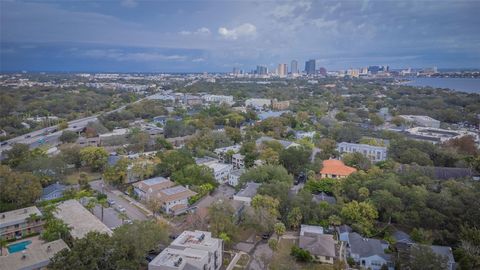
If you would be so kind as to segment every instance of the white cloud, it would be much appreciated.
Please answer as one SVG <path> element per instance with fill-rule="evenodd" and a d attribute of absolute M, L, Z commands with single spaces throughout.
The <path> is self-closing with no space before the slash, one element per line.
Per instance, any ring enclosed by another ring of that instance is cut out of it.
<path fill-rule="evenodd" d="M 206 60 L 203 58 L 196 58 L 191 61 L 193 62 L 203 62 Z"/>
<path fill-rule="evenodd" d="M 135 1 L 137 0 L 122 0 L 121 3 L 122 6 L 125 7 L 132 8 L 137 6 L 139 4 Z"/>
<path fill-rule="evenodd" d="M 183 55 L 176 55 L 178 54 L 171 55 L 167 55 L 154 52 L 136 52 L 130 53 L 115 49 L 106 49 L 108 50 L 100 49 L 91 49 L 91 50 L 84 51 L 82 55 L 88 57 L 92 58 L 109 59 L 119 61 L 149 62 L 156 61 L 184 61 L 188 58 Z"/>
<path fill-rule="evenodd" d="M 198 29 L 197 30 L 192 32 L 192 31 L 183 30 L 179 32 L 180 35 L 187 36 L 191 35 L 204 36 L 209 36 L 211 33 L 210 29 L 206 27 L 202 27 Z"/>
<path fill-rule="evenodd" d="M 248 23 L 246 23 L 231 29 L 229 29 L 225 27 L 219 27 L 218 32 L 223 38 L 231 40 L 237 40 L 238 38 L 247 37 L 252 37 L 256 35 L 256 29 L 255 25 Z"/>

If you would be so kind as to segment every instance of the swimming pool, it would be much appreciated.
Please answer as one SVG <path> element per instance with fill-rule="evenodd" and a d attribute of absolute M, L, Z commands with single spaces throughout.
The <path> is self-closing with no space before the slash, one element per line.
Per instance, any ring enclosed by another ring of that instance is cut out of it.
<path fill-rule="evenodd" d="M 30 245 L 32 242 L 29 240 L 25 241 L 24 241 L 10 245 L 7 247 L 9 254 L 19 252 L 25 250 L 29 244 Z"/>

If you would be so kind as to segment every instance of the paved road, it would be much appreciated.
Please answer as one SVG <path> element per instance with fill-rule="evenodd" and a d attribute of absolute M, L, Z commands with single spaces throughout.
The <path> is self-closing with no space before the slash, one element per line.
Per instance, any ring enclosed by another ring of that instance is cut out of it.
<path fill-rule="evenodd" d="M 113 200 L 116 202 L 116 206 L 120 205 L 125 208 L 127 216 L 132 220 L 147 220 L 148 218 L 147 216 L 136 207 L 124 199 L 107 189 L 102 187 L 103 183 L 103 180 L 97 180 L 99 181 L 94 181 L 90 182 L 91 187 L 95 190 L 100 191 L 106 194 L 108 198 L 108 199 Z"/>
<path fill-rule="evenodd" d="M 109 208 L 104 208 L 103 219 L 103 223 L 108 227 L 113 230 L 113 229 L 122 225 L 122 221 L 118 216 L 118 212 L 114 209 L 111 207 L 107 207 Z M 96 206 L 93 210 L 94 215 L 100 220 L 102 220 L 101 217 L 101 208 L 100 206 Z"/>
<path fill-rule="evenodd" d="M 53 126 L 34 131 L 11 139 L 1 143 L 7 143 L 0 146 L 0 160 L 2 156 L 1 154 L 5 151 L 11 149 L 11 145 L 18 143 L 23 144 L 29 145 L 30 149 L 36 148 L 42 145 L 48 145 L 55 146 L 59 144 L 59 138 L 64 130 L 53 132 L 51 132 L 59 127 L 56 126 Z M 99 114 L 89 117 L 78 119 L 68 122 L 69 127 L 65 130 L 75 131 L 77 132 L 82 130 L 90 122 L 97 122 Z M 105 113 L 108 114 L 120 111 L 130 104 L 127 104 L 116 109 Z M 134 104 L 148 98 L 149 96 L 130 103 Z"/>

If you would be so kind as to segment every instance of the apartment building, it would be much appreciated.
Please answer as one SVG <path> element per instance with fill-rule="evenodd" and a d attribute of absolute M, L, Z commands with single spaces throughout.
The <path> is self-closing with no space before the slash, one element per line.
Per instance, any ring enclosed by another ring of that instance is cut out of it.
<path fill-rule="evenodd" d="M 245 168 L 245 156 L 239 153 L 232 155 L 232 165 L 234 169 L 241 169 Z"/>
<path fill-rule="evenodd" d="M 0 239 L 8 240 L 13 239 L 20 239 L 35 233 L 39 233 L 42 231 L 44 223 L 41 219 L 42 214 L 37 207 L 33 206 L 26 208 L 0 213 Z"/>
<path fill-rule="evenodd" d="M 133 184 L 135 194 L 139 197 L 140 200 L 144 200 L 147 201 L 154 197 L 157 193 L 160 190 L 172 187 L 176 184 L 175 183 L 163 177 L 156 177 L 150 179 L 144 180 Z"/>
<path fill-rule="evenodd" d="M 189 203 L 190 198 L 196 195 L 196 193 L 183 186 L 178 185 L 180 186 L 176 186 L 160 190 L 156 192 L 155 199 L 157 199 L 162 209 L 166 213 L 176 215 L 183 213 L 188 209 Z"/>
<path fill-rule="evenodd" d="M 172 242 L 169 247 L 165 249 L 149 263 L 148 268 L 150 270 L 217 270 L 222 266 L 223 241 L 220 239 L 212 237 L 210 232 L 195 230 L 197 231 L 185 231 Z"/>
<path fill-rule="evenodd" d="M 237 144 L 234 145 L 225 147 L 218 148 L 214 150 L 214 153 L 217 155 L 221 162 L 227 163 L 229 162 L 227 153 L 233 153 L 235 154 L 239 152 L 241 148 L 241 145 Z"/>
<path fill-rule="evenodd" d="M 432 118 L 428 116 L 418 115 L 399 115 L 399 117 L 403 118 L 406 122 L 414 124 L 425 127 L 438 128 L 440 128 L 440 121 Z"/>
<path fill-rule="evenodd" d="M 353 153 L 357 152 L 362 154 L 368 158 L 373 162 L 377 162 L 386 160 L 387 158 L 387 149 L 386 147 L 367 145 L 369 144 L 358 144 L 352 143 L 342 142 L 337 145 L 337 151 L 340 153 Z"/>
<path fill-rule="evenodd" d="M 228 179 L 229 175 L 233 168 L 232 164 L 230 164 L 220 163 L 218 159 L 208 157 L 204 157 L 202 158 L 197 158 L 196 160 L 196 164 L 199 165 L 203 165 L 208 167 L 212 169 L 213 171 L 215 180 L 219 183 L 222 184 L 228 181 Z"/>
<path fill-rule="evenodd" d="M 288 109 L 290 105 L 290 101 L 277 101 L 277 99 L 273 99 L 271 103 L 272 109 L 275 110 L 284 110 Z"/>

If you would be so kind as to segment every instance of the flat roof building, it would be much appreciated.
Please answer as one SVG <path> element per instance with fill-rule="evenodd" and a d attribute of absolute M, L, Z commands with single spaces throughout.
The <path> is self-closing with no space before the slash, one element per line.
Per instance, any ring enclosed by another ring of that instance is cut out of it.
<path fill-rule="evenodd" d="M 246 182 L 246 187 L 238 192 L 238 193 L 234 195 L 233 199 L 237 201 L 242 201 L 246 203 L 249 206 L 253 198 L 257 193 L 257 191 L 261 184 L 253 182 L 248 182 L 247 184 Z"/>
<path fill-rule="evenodd" d="M 210 232 L 195 230 L 197 231 L 185 231 L 172 242 L 169 247 L 165 249 L 149 263 L 148 268 L 150 270 L 202 270 L 206 269 L 219 270 L 222 264 L 223 241 L 220 239 L 212 237 Z"/>
<path fill-rule="evenodd" d="M 355 153 L 357 152 L 362 154 L 373 162 L 377 162 L 386 160 L 387 158 L 387 149 L 386 147 L 378 146 L 374 146 L 366 144 L 360 144 L 344 142 L 342 142 L 337 145 L 337 151 L 340 153 Z"/>
<path fill-rule="evenodd" d="M 55 217 L 62 220 L 71 228 L 70 235 L 74 238 L 83 238 L 88 233 L 94 231 L 111 235 L 112 231 L 103 223 L 91 213 L 76 200 L 72 199 L 58 204 L 57 208 L 57 212 L 54 213 Z"/>
<path fill-rule="evenodd" d="M 54 241 L 45 243 L 39 246 L 34 247 L 25 249 L 23 252 L 18 252 L 6 255 L 7 256 L 0 256 L 0 269 L 24 270 L 43 269 L 49 264 L 52 257 L 59 252 L 64 249 L 68 249 L 68 247 L 62 239 L 59 239 Z"/>
<path fill-rule="evenodd" d="M 421 126 L 425 127 L 438 128 L 440 127 L 440 121 L 432 118 L 428 116 L 420 115 L 399 115 L 399 117 L 403 118 L 405 121 Z"/>
<path fill-rule="evenodd" d="M 42 214 L 37 207 L 33 206 L 24 208 L 1 213 L 0 214 L 0 238 L 5 240 L 12 239 L 19 239 L 34 233 L 40 233 L 43 228 L 43 221 L 41 220 Z M 37 215 L 38 220 L 31 220 L 30 216 Z"/>

